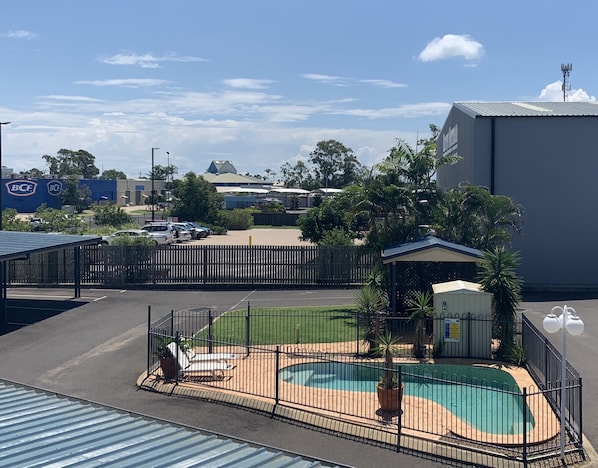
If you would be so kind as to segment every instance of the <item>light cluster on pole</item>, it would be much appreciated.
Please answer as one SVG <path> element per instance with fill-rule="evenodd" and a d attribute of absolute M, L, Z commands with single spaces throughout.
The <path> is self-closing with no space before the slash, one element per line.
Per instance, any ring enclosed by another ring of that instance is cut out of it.
<path fill-rule="evenodd" d="M 545 331 L 552 334 L 562 331 L 561 381 L 560 412 L 560 456 L 563 460 L 565 456 L 566 420 L 565 416 L 566 406 L 566 375 L 567 359 L 566 338 L 568 333 L 574 336 L 583 334 L 584 328 L 584 323 L 573 308 L 566 305 L 564 307 L 556 306 L 552 308 L 550 313 L 543 319 L 543 327 Z M 555 312 L 560 312 L 558 318 Z"/>

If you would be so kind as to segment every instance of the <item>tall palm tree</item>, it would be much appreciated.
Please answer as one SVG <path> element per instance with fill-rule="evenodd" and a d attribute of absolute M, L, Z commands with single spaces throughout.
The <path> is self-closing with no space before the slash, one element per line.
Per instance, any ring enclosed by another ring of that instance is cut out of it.
<path fill-rule="evenodd" d="M 516 275 L 515 270 L 520 261 L 517 253 L 510 252 L 503 246 L 484 252 L 479 279 L 482 289 L 492 294 L 492 314 L 497 338 L 501 341 L 496 354 L 498 359 L 508 359 L 513 349 L 516 311 L 521 298 L 521 279 Z"/>

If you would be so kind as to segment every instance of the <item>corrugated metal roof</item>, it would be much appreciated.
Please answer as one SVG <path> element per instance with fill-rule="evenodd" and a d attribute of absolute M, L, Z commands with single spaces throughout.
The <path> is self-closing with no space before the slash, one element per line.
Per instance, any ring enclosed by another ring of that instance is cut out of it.
<path fill-rule="evenodd" d="M 0 261 L 5 261 L 24 256 L 28 254 L 44 251 L 56 250 L 90 244 L 97 244 L 101 239 L 97 236 L 88 236 L 38 233 L 9 231 L 0 231 Z"/>
<path fill-rule="evenodd" d="M 598 117 L 598 103 L 594 102 L 457 102 L 453 106 L 474 117 L 589 117 Z"/>
<path fill-rule="evenodd" d="M 33 389 L 0 380 L 0 466 L 20 467 L 115 466 L 171 467 L 182 466 L 207 467 L 225 466 L 234 467 L 304 467 L 337 466 L 318 460 L 223 437 L 125 412 L 95 404 Z"/>

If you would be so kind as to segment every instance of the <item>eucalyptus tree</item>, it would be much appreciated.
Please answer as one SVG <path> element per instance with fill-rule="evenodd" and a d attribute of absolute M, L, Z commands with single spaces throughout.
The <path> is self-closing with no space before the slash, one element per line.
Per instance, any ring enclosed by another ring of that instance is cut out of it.
<path fill-rule="evenodd" d="M 173 182 L 173 192 L 174 202 L 171 212 L 173 216 L 177 216 L 181 219 L 193 221 L 201 221 L 213 224 L 217 222 L 219 214 L 223 204 L 223 196 L 217 192 L 214 185 L 192 172 L 188 172 L 182 180 L 177 180 Z"/>
<path fill-rule="evenodd" d="M 95 165 L 95 156 L 84 150 L 80 149 L 76 151 L 65 149 L 61 149 L 57 152 L 57 156 L 46 155 L 42 156 L 48 166 L 50 173 L 59 177 L 80 176 L 88 179 L 98 175 L 100 171 Z"/>
<path fill-rule="evenodd" d="M 356 181 L 359 171 L 361 165 L 353 153 L 352 149 L 335 140 L 318 141 L 315 148 L 310 154 L 310 162 L 313 166 L 314 175 L 321 187 L 330 188 L 341 188 Z"/>

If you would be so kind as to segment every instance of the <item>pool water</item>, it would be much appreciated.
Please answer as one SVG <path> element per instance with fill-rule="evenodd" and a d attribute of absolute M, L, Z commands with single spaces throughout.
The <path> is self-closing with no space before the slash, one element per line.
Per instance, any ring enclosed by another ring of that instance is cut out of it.
<path fill-rule="evenodd" d="M 499 369 L 476 366 L 437 364 L 396 365 L 401 369 L 405 395 L 414 396 L 434 401 L 473 427 L 483 432 L 500 435 L 507 434 L 521 434 L 523 430 L 523 411 L 526 411 L 527 431 L 534 427 L 533 417 L 528 407 L 523 402 L 519 388 L 511 375 Z M 311 362 L 287 367 L 280 372 L 280 378 L 288 382 L 309 387 L 359 392 L 375 392 L 383 366 L 372 366 L 335 362 Z"/>

